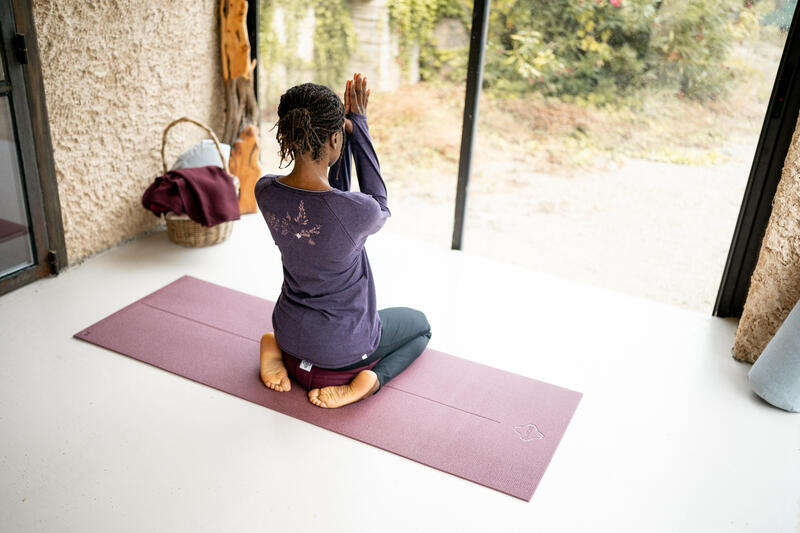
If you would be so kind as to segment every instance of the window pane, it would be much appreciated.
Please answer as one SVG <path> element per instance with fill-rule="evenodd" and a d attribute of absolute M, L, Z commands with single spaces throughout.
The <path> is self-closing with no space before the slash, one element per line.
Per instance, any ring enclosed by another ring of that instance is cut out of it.
<path fill-rule="evenodd" d="M 796 1 L 682 0 L 596 0 L 581 3 L 570 0 L 494 0 L 492 4 L 484 82 L 465 229 L 464 249 L 493 256 L 538 270 L 705 312 L 712 310 L 788 29 Z"/>
<path fill-rule="evenodd" d="M 17 270 L 33 264 L 33 252 L 29 230 L 27 210 L 23 189 L 9 96 L 0 96 L 0 278 Z"/>
<path fill-rule="evenodd" d="M 315 3 L 284 0 L 271 0 L 260 3 L 260 99 L 264 126 L 262 134 L 262 173 L 287 174 L 292 168 L 278 169 L 276 131 L 270 129 L 276 120 L 280 95 L 293 85 L 309 81 L 326 85 L 341 95 L 347 79 L 360 72 L 366 75 L 371 89 L 368 111 L 370 130 L 387 188 L 391 217 L 382 231 L 402 233 L 450 247 L 465 87 L 471 6 L 459 0 L 444 9 L 445 2 L 405 2 L 381 0 L 327 2 L 324 8 Z M 354 176 L 354 191 L 358 187 Z M 431 45 L 438 38 L 438 46 Z"/>

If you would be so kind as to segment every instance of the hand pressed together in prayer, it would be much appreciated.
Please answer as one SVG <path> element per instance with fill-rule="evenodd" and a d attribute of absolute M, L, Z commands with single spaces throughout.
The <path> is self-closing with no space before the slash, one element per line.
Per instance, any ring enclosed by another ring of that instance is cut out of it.
<path fill-rule="evenodd" d="M 354 113 L 366 116 L 368 100 L 371 91 L 366 86 L 367 77 L 355 72 L 354 78 L 346 82 L 346 88 L 344 94 L 344 105 L 345 113 Z M 345 130 L 348 134 L 352 134 L 353 129 L 352 122 L 347 117 L 345 120 Z"/>

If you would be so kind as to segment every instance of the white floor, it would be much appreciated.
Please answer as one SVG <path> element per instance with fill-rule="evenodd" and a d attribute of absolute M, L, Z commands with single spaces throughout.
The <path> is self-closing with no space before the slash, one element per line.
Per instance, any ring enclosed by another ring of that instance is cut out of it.
<path fill-rule="evenodd" d="M 160 231 L 98 255 L 56 277 L 44 279 L 0 297 L 0 530 L 5 532 L 304 531 L 425 531 L 800 532 L 800 417 L 769 406 L 751 393 L 745 376 L 751 366 L 733 361 L 730 351 L 737 323 L 562 280 L 461 252 L 439 249 L 391 233 L 391 223 L 367 242 L 381 306 L 406 305 L 425 311 L 434 329 L 429 347 L 585 393 L 573 419 L 531 502 L 525 502 L 221 392 L 138 361 L 72 338 L 72 334 L 185 274 L 275 300 L 283 271 L 261 215 L 246 215 L 226 243 L 198 250 L 171 244 Z"/>

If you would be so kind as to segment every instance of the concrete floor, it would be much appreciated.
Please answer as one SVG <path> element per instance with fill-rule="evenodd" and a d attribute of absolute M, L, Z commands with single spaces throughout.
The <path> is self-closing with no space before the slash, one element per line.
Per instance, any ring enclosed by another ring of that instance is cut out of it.
<path fill-rule="evenodd" d="M 406 305 L 424 310 L 434 329 L 429 347 L 585 393 L 581 403 L 531 502 L 525 502 L 73 338 L 72 334 L 185 274 L 275 300 L 283 277 L 279 257 L 260 215 L 245 215 L 226 242 L 205 249 L 188 249 L 171 244 L 162 230 L 100 254 L 58 276 L 33 283 L 0 298 L 0 530 L 9 532 L 298 531 L 539 531 L 800 532 L 800 417 L 771 407 L 751 393 L 745 376 L 751 366 L 733 361 L 730 351 L 737 323 L 568 281 L 465 253 L 438 248 L 392 233 L 391 222 L 367 242 L 381 306 Z"/>

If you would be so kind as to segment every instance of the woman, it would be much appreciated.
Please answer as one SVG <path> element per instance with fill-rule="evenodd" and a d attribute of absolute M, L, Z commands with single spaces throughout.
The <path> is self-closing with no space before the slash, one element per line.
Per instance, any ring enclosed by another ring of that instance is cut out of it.
<path fill-rule="evenodd" d="M 291 377 L 307 389 L 309 400 L 317 406 L 334 409 L 377 393 L 383 385 L 404 370 L 423 352 L 432 334 L 424 313 L 404 306 L 377 310 L 373 276 L 364 246 L 368 236 L 380 230 L 389 215 L 386 190 L 368 130 L 366 115 L 369 93 L 365 78 L 358 74 L 346 83 L 344 102 L 327 87 L 308 83 L 293 87 L 281 96 L 276 124 L 281 160 L 294 160 L 294 168 L 287 176 L 265 175 L 255 185 L 256 200 L 282 257 L 284 281 L 272 315 L 274 330 L 261 338 L 261 380 L 273 391 L 289 391 Z M 350 192 L 351 157 L 354 159 L 360 192 Z"/>

